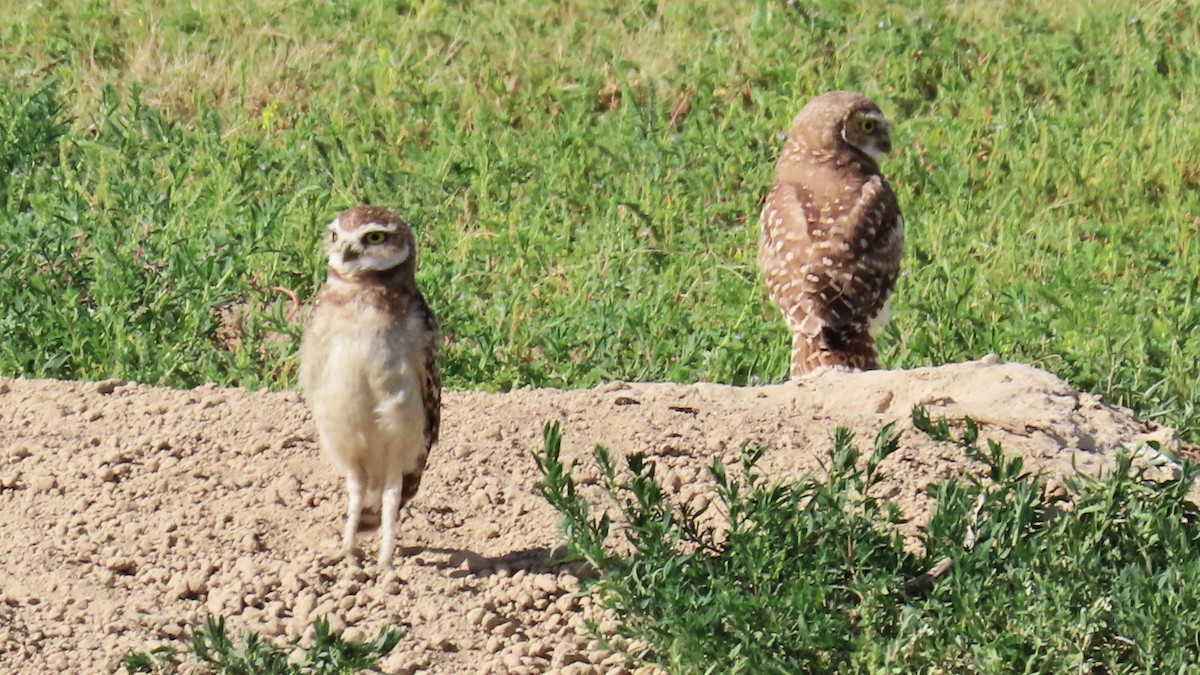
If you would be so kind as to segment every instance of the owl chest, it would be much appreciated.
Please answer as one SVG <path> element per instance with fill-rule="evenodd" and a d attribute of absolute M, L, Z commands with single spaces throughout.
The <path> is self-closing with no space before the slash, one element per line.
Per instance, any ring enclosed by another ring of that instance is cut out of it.
<path fill-rule="evenodd" d="M 394 373 L 412 363 L 411 350 L 401 331 L 386 325 L 378 326 L 362 325 L 330 335 L 327 347 L 327 377 L 349 379 L 375 374 Z"/>
<path fill-rule="evenodd" d="M 320 389 L 335 397 L 361 400 L 365 404 L 417 386 L 418 376 L 416 369 L 423 360 L 423 330 L 411 316 L 395 317 L 369 306 L 346 306 L 318 316 L 311 332 L 312 343 L 306 346 L 302 362 L 306 389 Z"/>

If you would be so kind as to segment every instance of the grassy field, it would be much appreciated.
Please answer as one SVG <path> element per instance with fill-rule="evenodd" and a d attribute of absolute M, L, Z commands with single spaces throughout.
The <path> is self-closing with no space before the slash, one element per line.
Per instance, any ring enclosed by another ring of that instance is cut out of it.
<path fill-rule="evenodd" d="M 285 289 L 308 301 L 323 277 L 318 232 L 341 208 L 364 201 L 390 206 L 414 223 L 423 248 L 419 279 L 448 336 L 443 368 L 450 388 L 505 389 L 526 384 L 582 388 L 608 379 L 751 382 L 780 381 L 786 373 L 787 334 L 754 268 L 757 215 L 788 121 L 811 95 L 839 87 L 867 92 L 896 122 L 894 157 L 885 164 L 908 220 L 906 259 L 882 349 L 888 367 L 931 365 L 995 353 L 1048 368 L 1075 384 L 1200 437 L 1200 5 L 1182 1 L 1066 3 L 776 1 L 726 3 L 287 1 L 209 3 L 66 0 L 7 4 L 0 43 L 0 374 L 69 378 L 121 377 L 184 387 L 207 381 L 255 387 L 291 387 L 297 370 Z"/>

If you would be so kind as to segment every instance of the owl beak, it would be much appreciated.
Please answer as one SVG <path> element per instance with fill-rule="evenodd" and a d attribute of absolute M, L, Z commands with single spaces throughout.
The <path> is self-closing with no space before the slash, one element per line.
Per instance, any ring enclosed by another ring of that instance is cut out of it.
<path fill-rule="evenodd" d="M 342 248 L 341 255 L 343 262 L 351 262 L 357 260 L 362 255 L 362 251 L 357 247 L 351 245 L 347 245 Z"/>

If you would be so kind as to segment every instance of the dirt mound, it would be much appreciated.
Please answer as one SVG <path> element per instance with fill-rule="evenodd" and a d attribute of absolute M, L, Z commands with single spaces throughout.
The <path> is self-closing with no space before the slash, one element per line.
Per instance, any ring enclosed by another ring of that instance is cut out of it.
<path fill-rule="evenodd" d="M 524 390 L 506 394 L 447 393 L 442 431 L 418 498 L 402 516 L 396 570 L 377 576 L 372 560 L 376 536 L 363 538 L 365 563 L 330 562 L 343 521 L 343 486 L 316 448 L 314 428 L 299 395 L 206 387 L 182 391 L 115 382 L 91 383 L 0 379 L 0 645 L 0 670 L 7 672 L 103 672 L 129 648 L 144 649 L 182 634 L 210 612 L 230 617 L 230 626 L 280 637 L 301 636 L 315 618 L 328 614 L 336 627 L 371 637 L 383 625 L 401 626 L 408 635 L 385 663 L 386 672 L 474 673 L 627 673 L 619 656 L 590 641 L 583 618 L 595 614 L 569 571 L 550 564 L 550 551 L 560 543 L 556 515 L 536 494 L 538 475 L 529 452 L 540 447 L 544 422 L 562 422 L 565 458 L 583 457 L 598 442 L 618 454 L 639 451 L 658 461 L 663 482 L 683 500 L 705 501 L 710 495 L 705 468 L 715 456 L 732 464 L 747 443 L 772 446 L 760 466 L 768 475 L 786 477 L 817 469 L 837 426 L 852 427 L 865 448 L 881 426 L 895 420 L 904 433 L 901 450 L 887 462 L 888 493 L 918 522 L 930 507 L 923 490 L 930 482 L 975 469 L 954 446 L 934 443 L 911 428 L 910 409 L 920 403 L 933 415 L 974 417 L 983 432 L 1043 471 L 1103 471 L 1116 449 L 1154 440 L 1177 448 L 1174 434 L 1076 391 L 1044 371 L 991 359 L 936 368 L 851 374 L 831 372 L 795 383 L 753 388 L 697 385 L 612 383 L 587 391 Z"/>

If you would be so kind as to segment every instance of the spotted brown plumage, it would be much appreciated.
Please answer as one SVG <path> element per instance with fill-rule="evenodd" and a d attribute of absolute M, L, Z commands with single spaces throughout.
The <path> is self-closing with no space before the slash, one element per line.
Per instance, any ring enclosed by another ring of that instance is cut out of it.
<path fill-rule="evenodd" d="M 775 181 L 762 210 L 758 264 L 764 275 L 770 297 L 780 307 L 792 334 L 791 377 L 800 377 L 824 366 L 861 370 L 880 368 L 871 331 L 887 320 L 887 302 L 898 275 L 903 244 L 903 219 L 895 196 L 879 169 L 878 160 L 892 149 L 888 123 L 877 106 L 859 93 L 829 92 L 811 100 L 796 117 L 776 167 Z"/>
<path fill-rule="evenodd" d="M 438 439 L 440 423 L 440 376 L 437 353 L 438 325 L 416 284 L 416 242 L 409 225 L 383 208 L 362 206 L 343 211 L 327 228 L 325 248 L 329 261 L 328 278 L 319 295 L 301 344 L 301 385 L 312 412 L 324 453 L 346 477 L 348 501 L 341 553 L 351 555 L 364 508 L 380 507 L 380 566 L 391 567 L 398 512 L 417 494 L 430 449 Z"/>

